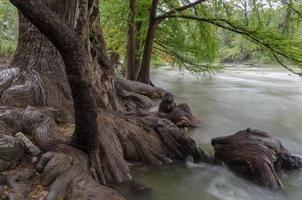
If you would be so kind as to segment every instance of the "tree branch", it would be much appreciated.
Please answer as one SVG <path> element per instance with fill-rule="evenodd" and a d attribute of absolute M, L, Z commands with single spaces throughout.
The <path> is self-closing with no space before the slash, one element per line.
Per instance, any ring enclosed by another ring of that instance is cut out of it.
<path fill-rule="evenodd" d="M 279 63 L 286 69 L 297 75 L 302 76 L 302 73 L 300 73 L 296 72 L 285 65 L 277 56 L 277 54 L 289 60 L 293 60 L 293 63 L 297 63 L 302 64 L 301 60 L 296 59 L 291 57 L 280 50 L 277 49 L 272 46 L 268 43 L 264 41 L 262 41 L 254 35 L 253 34 L 254 32 L 243 28 L 239 26 L 238 27 L 231 22 L 225 19 L 219 18 L 204 18 L 195 16 L 181 15 L 171 15 L 166 18 L 180 18 L 185 19 L 194 20 L 202 22 L 209 23 L 216 26 L 242 35 L 246 37 L 256 43 L 268 48 L 277 61 Z"/>
<path fill-rule="evenodd" d="M 44 34 L 48 37 L 51 42 L 53 43 L 63 56 L 69 54 L 71 49 L 75 49 L 78 44 L 78 37 L 62 20 L 43 3 L 37 0 L 10 0 L 11 3 L 17 7 L 20 12 Z"/>
<path fill-rule="evenodd" d="M 196 1 L 183 6 L 179 7 L 167 12 L 164 14 L 160 16 L 156 17 L 156 19 L 161 20 L 162 20 L 168 17 L 169 16 L 174 14 L 178 12 L 181 12 L 188 9 L 193 7 L 197 5 L 206 1 L 207 0 L 198 0 Z"/>
<path fill-rule="evenodd" d="M 286 1 L 285 4 L 291 9 L 301 18 L 302 16 L 302 11 L 300 11 L 297 9 L 290 3 Z"/>
<path fill-rule="evenodd" d="M 287 70 L 294 74 L 299 75 L 297 76 L 302 76 L 302 72 L 297 72 L 290 68 L 285 64 L 280 60 L 282 59 L 278 59 L 280 58 L 273 52 L 271 52 L 273 56 L 281 66 L 285 68 Z"/>

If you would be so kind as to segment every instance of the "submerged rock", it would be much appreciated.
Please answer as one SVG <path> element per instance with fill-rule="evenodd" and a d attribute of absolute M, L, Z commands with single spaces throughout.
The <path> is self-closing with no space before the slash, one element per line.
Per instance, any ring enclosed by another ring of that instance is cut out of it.
<path fill-rule="evenodd" d="M 147 186 L 142 183 L 136 181 L 132 181 L 130 187 L 130 191 L 135 194 L 144 195 L 152 193 L 153 189 L 148 186 Z"/>

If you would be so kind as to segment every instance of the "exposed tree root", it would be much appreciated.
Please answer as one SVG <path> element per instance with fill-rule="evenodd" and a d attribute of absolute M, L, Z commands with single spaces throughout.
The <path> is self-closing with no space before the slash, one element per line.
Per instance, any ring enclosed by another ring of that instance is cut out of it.
<path fill-rule="evenodd" d="M 23 169 L 14 174 L 8 175 L 4 175 L 0 176 L 0 186 L 7 186 L 10 188 L 8 192 L 7 197 L 9 200 L 21 200 L 26 199 L 28 194 L 31 192 L 34 174 L 34 170 L 28 169 Z M 1 192 L 0 190 L 0 194 L 1 196 Z"/>
<path fill-rule="evenodd" d="M 0 172 L 7 170 L 15 166 L 20 162 L 24 155 L 25 150 L 24 147 L 21 142 L 20 142 L 14 137 L 7 135 L 0 135 Z"/>
<path fill-rule="evenodd" d="M 159 112 L 155 114 L 157 117 L 169 119 L 179 127 L 191 127 L 198 126 L 200 122 L 193 114 L 190 108 L 187 104 L 183 103 L 178 105 L 175 103 L 173 95 L 169 93 L 166 93 L 163 97 L 159 107 Z"/>
<path fill-rule="evenodd" d="M 92 166 L 96 167 L 94 171 L 98 174 L 98 178 L 102 183 L 113 182 L 121 183 L 132 179 L 130 173 L 128 162 L 138 162 L 144 164 L 159 165 L 164 164 L 168 164 L 176 160 L 184 160 L 187 156 L 191 156 L 198 160 L 200 159 L 201 150 L 195 142 L 181 131 L 177 126 L 167 119 L 162 119 L 152 116 L 141 118 L 134 116 L 125 116 L 107 112 L 103 112 L 99 117 L 98 124 L 100 130 L 102 130 L 102 134 L 98 138 L 95 150 L 93 153 L 95 155 L 91 161 Z"/>
<path fill-rule="evenodd" d="M 249 129 L 240 131 L 230 136 L 216 138 L 212 140 L 212 144 L 215 150 L 215 160 L 222 161 L 232 170 L 237 174 L 255 182 L 268 188 L 276 190 L 283 187 L 281 182 L 277 175 L 277 172 L 282 169 L 297 169 L 302 167 L 302 161 L 301 157 L 292 155 L 281 143 L 280 141 L 274 138 L 270 134 L 254 129 Z"/>
<path fill-rule="evenodd" d="M 155 105 L 154 101 L 148 97 L 137 93 L 128 91 L 118 86 L 117 93 L 120 99 L 123 103 L 125 107 L 126 111 L 133 113 L 140 111 L 143 108 L 149 108 Z"/>
<path fill-rule="evenodd" d="M 42 173 L 42 184 L 50 189 L 46 199 L 56 199 L 60 198 L 77 199 L 87 199 L 92 196 L 96 198 L 109 199 L 121 199 L 121 197 L 112 190 L 106 187 L 99 185 L 97 182 L 104 184 L 126 182 L 132 179 L 130 168 L 131 163 L 137 163 L 153 165 L 169 164 L 177 160 L 183 160 L 188 156 L 192 156 L 196 161 L 203 159 L 204 153 L 199 149 L 198 145 L 173 123 L 167 119 L 159 118 L 153 115 L 149 115 L 141 117 L 134 115 L 125 115 L 107 111 L 99 110 L 98 123 L 98 128 L 101 133 L 97 138 L 94 149 L 88 152 L 89 160 L 85 153 L 69 145 L 69 141 L 64 141 L 57 134 L 57 123 L 65 122 L 65 114 L 57 109 L 51 108 L 39 108 L 29 106 L 23 111 L 18 108 L 12 108 L 6 107 L 0 108 L 0 128 L 7 134 L 14 135 L 20 131 L 32 136 L 35 142 L 41 149 L 47 153 L 42 156 L 36 168 Z M 119 95 L 124 103 L 132 101 L 137 109 L 145 108 L 151 105 L 152 100 L 145 96 L 122 89 L 124 96 Z"/>
<path fill-rule="evenodd" d="M 162 97 L 166 92 L 165 90 L 155 87 L 139 82 L 128 80 L 117 78 L 117 83 L 124 89 L 128 91 L 138 93 L 147 96 L 151 98 L 155 98 Z"/>

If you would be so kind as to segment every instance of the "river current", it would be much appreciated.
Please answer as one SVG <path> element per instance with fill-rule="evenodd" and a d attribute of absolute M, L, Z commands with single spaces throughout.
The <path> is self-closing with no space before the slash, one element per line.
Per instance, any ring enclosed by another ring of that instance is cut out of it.
<path fill-rule="evenodd" d="M 185 102 L 190 105 L 194 113 L 201 121 L 200 127 L 192 129 L 189 133 L 208 154 L 213 154 L 213 150 L 210 144 L 212 138 L 231 134 L 248 127 L 262 130 L 271 133 L 281 141 L 291 152 L 302 155 L 302 79 L 280 68 L 267 68 L 259 67 L 255 68 L 237 67 L 226 69 L 222 72 L 210 76 L 206 75 L 197 77 L 186 71 L 178 71 L 174 69 L 159 69 L 153 70 L 152 80 L 154 84 L 165 89 L 174 94 L 177 103 Z M 193 164 L 188 162 L 186 163 L 160 167 L 148 167 L 140 169 L 135 173 L 135 178 L 153 189 L 152 195 L 138 196 L 129 193 L 125 194 L 128 200 L 288 200 L 302 200 L 302 171 L 282 172 L 279 175 L 284 184 L 284 191 L 271 192 L 238 177 L 224 167 L 212 166 L 205 164 Z"/>

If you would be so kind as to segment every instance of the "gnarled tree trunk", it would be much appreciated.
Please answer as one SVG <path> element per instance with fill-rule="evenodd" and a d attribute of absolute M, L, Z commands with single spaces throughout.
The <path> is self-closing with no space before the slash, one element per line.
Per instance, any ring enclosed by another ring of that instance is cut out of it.
<path fill-rule="evenodd" d="M 1 100 L 1 104 L 23 107 L 29 105 L 54 107 L 65 110 L 70 112 L 72 109 L 72 100 L 71 91 L 66 78 L 63 61 L 59 52 L 49 40 L 33 25 L 21 14 L 19 14 L 19 36 L 17 49 L 9 68 L 0 73 L 1 80 L 0 89 L 2 93 Z M 66 0 L 48 0 L 47 4 L 53 11 L 57 13 L 68 26 L 73 27 L 75 23 L 76 11 L 76 1 L 71 2 Z"/>
<path fill-rule="evenodd" d="M 162 96 L 164 91 L 142 84 L 136 84 L 132 87 L 132 82 L 115 80 L 113 68 L 108 61 L 106 47 L 101 30 L 99 16 L 99 0 L 68 0 L 56 2 L 54 8 L 38 0 L 11 0 L 18 8 L 21 13 L 42 32 L 31 36 L 31 32 L 27 32 L 23 29 L 25 37 L 35 39 L 43 36 L 40 42 L 46 45 L 42 52 L 41 65 L 36 66 L 31 62 L 28 67 L 22 64 L 23 47 L 18 49 L 13 65 L 25 66 L 29 72 L 35 71 L 39 81 L 42 89 L 38 88 L 37 91 L 45 91 L 35 98 L 47 99 L 38 103 L 34 101 L 22 101 L 17 99 L 16 103 L 10 98 L 4 98 L 7 103 L 11 101 L 13 106 L 21 102 L 20 106 L 32 105 L 39 106 L 65 107 L 62 100 L 69 102 L 71 94 L 73 101 L 75 131 L 68 144 L 56 141 L 55 133 L 55 125 L 53 119 L 59 116 L 49 116 L 45 111 L 26 110 L 21 114 L 29 128 L 20 127 L 27 133 L 33 134 L 35 140 L 44 151 L 51 151 L 42 158 L 42 163 L 39 168 L 44 169 L 44 176 L 50 173 L 57 175 L 46 182 L 50 190 L 49 199 L 54 199 L 64 197 L 68 194 L 67 188 L 72 188 L 72 192 L 68 198 L 86 199 L 95 190 L 89 191 L 87 187 L 97 188 L 88 172 L 88 165 L 95 180 L 103 184 L 110 183 L 121 183 L 132 179 L 128 162 L 137 162 L 156 165 L 170 163 L 176 160 L 184 160 L 189 154 L 196 160 L 200 160 L 202 155 L 199 148 L 194 141 L 187 136 L 173 123 L 169 120 L 153 116 L 139 116 L 137 112 L 131 112 L 133 108 L 124 106 L 131 102 L 138 108 L 152 105 L 151 100 L 147 97 Z M 41 52 L 33 47 L 26 41 L 22 41 L 20 45 L 28 46 L 27 49 L 33 48 L 28 56 L 34 59 L 39 56 Z M 54 49 L 55 53 L 50 55 L 49 68 L 44 78 L 44 70 L 40 70 L 43 66 L 47 52 Z M 75 15 L 70 22 L 62 19 L 70 19 L 63 16 L 69 11 Z M 7 81 L 12 89 L 15 85 L 18 90 L 19 78 L 15 82 Z M 79 188 L 86 191 L 83 198 L 76 192 Z M 60 73 L 61 81 L 50 77 L 56 76 L 57 72 Z M 48 165 L 57 166 L 54 173 Z M 64 179 L 64 188 L 57 185 Z M 72 166 L 70 172 L 66 172 L 67 166 Z M 60 96 L 60 98 L 52 100 L 53 96 Z M 31 89 L 31 94 L 35 95 L 36 91 Z M 75 3 L 76 7 L 70 7 L 71 3 Z M 86 160 L 86 153 L 89 158 L 89 164 Z M 59 61 L 53 61 L 55 55 Z M 94 197 L 101 197 L 99 193 Z M 64 97 L 63 90 L 67 91 Z"/>
<path fill-rule="evenodd" d="M 194 140 L 185 135 L 183 129 L 177 128 L 195 125 L 197 122 L 190 109 L 186 104 L 176 105 L 170 94 L 166 94 L 160 107 L 160 112 L 153 115 L 139 111 L 133 113 L 133 107 L 124 106 L 130 102 L 138 108 L 146 107 L 152 104 L 148 97 L 161 96 L 166 92 L 138 82 L 115 79 L 113 68 L 108 61 L 105 42 L 101 30 L 99 18 L 99 0 L 78 0 L 72 13 L 76 13 L 74 18 L 75 24 L 62 19 L 62 15 L 58 11 L 67 12 L 70 7 L 60 10 L 61 6 L 71 5 L 75 0 L 58 1 L 55 10 L 58 14 L 53 12 L 49 4 L 39 0 L 11 0 L 24 15 L 46 36 L 59 52 L 64 64 L 67 80 L 70 86 L 73 102 L 75 129 L 71 139 L 65 142 L 57 135 L 56 126 L 61 116 L 55 114 L 52 109 L 46 108 L 28 107 L 24 110 L 17 108 L 8 108 L 0 109 L 0 134 L 9 134 L 14 135 L 20 130 L 27 134 L 32 134 L 35 141 L 45 153 L 38 162 L 37 169 L 42 172 L 42 182 L 49 190 L 46 199 L 86 199 L 123 200 L 121 196 L 109 188 L 98 184 L 117 183 L 125 182 L 132 179 L 129 166 L 131 162 L 156 165 L 169 164 L 176 160 L 183 160 L 188 156 L 192 156 L 195 161 L 203 160 L 209 162 L 213 162 L 200 149 Z M 288 168 L 301 166 L 301 160 L 288 154 L 282 154 L 282 159 L 279 164 Z M 217 139 L 212 141 L 216 151 L 215 158 L 227 162 L 219 152 L 225 145 L 224 139 Z M 16 85 L 15 89 L 18 93 L 19 78 L 10 80 L 5 78 L 17 77 L 8 75 L 2 77 L 2 85 L 9 84 L 10 89 Z M 55 103 L 51 104 L 22 101 L 22 104 L 14 103 L 15 99 L 11 99 L 13 105 L 32 105 L 30 104 L 58 107 Z M 47 78 L 52 76 L 50 69 L 46 79 L 40 79 L 40 83 L 47 89 Z M 21 148 L 14 148 L 12 159 L 15 159 L 16 151 Z M 29 187 L 31 187 L 30 177 L 25 177 L 25 182 L 29 182 Z M 5 182 L 4 178 L 0 175 L 0 185 Z M 267 146 L 263 144 L 258 150 L 262 151 Z M 57 89 L 61 92 L 59 85 L 51 85 Z M 16 56 L 23 53 L 21 47 Z M 12 160 L 8 165 L 13 165 L 16 160 Z M 9 102 L 11 98 L 5 98 L 5 102 Z M 226 148 L 231 150 L 230 155 L 233 155 L 232 148 Z M 291 165 L 292 161 L 297 161 L 295 165 Z M 245 141 L 241 147 L 246 148 Z M 54 48 L 50 46 L 44 51 Z M 19 59 L 20 67 L 23 59 Z M 34 67 L 35 71 L 43 73 Z M 60 98 L 56 103 L 60 104 Z"/>

